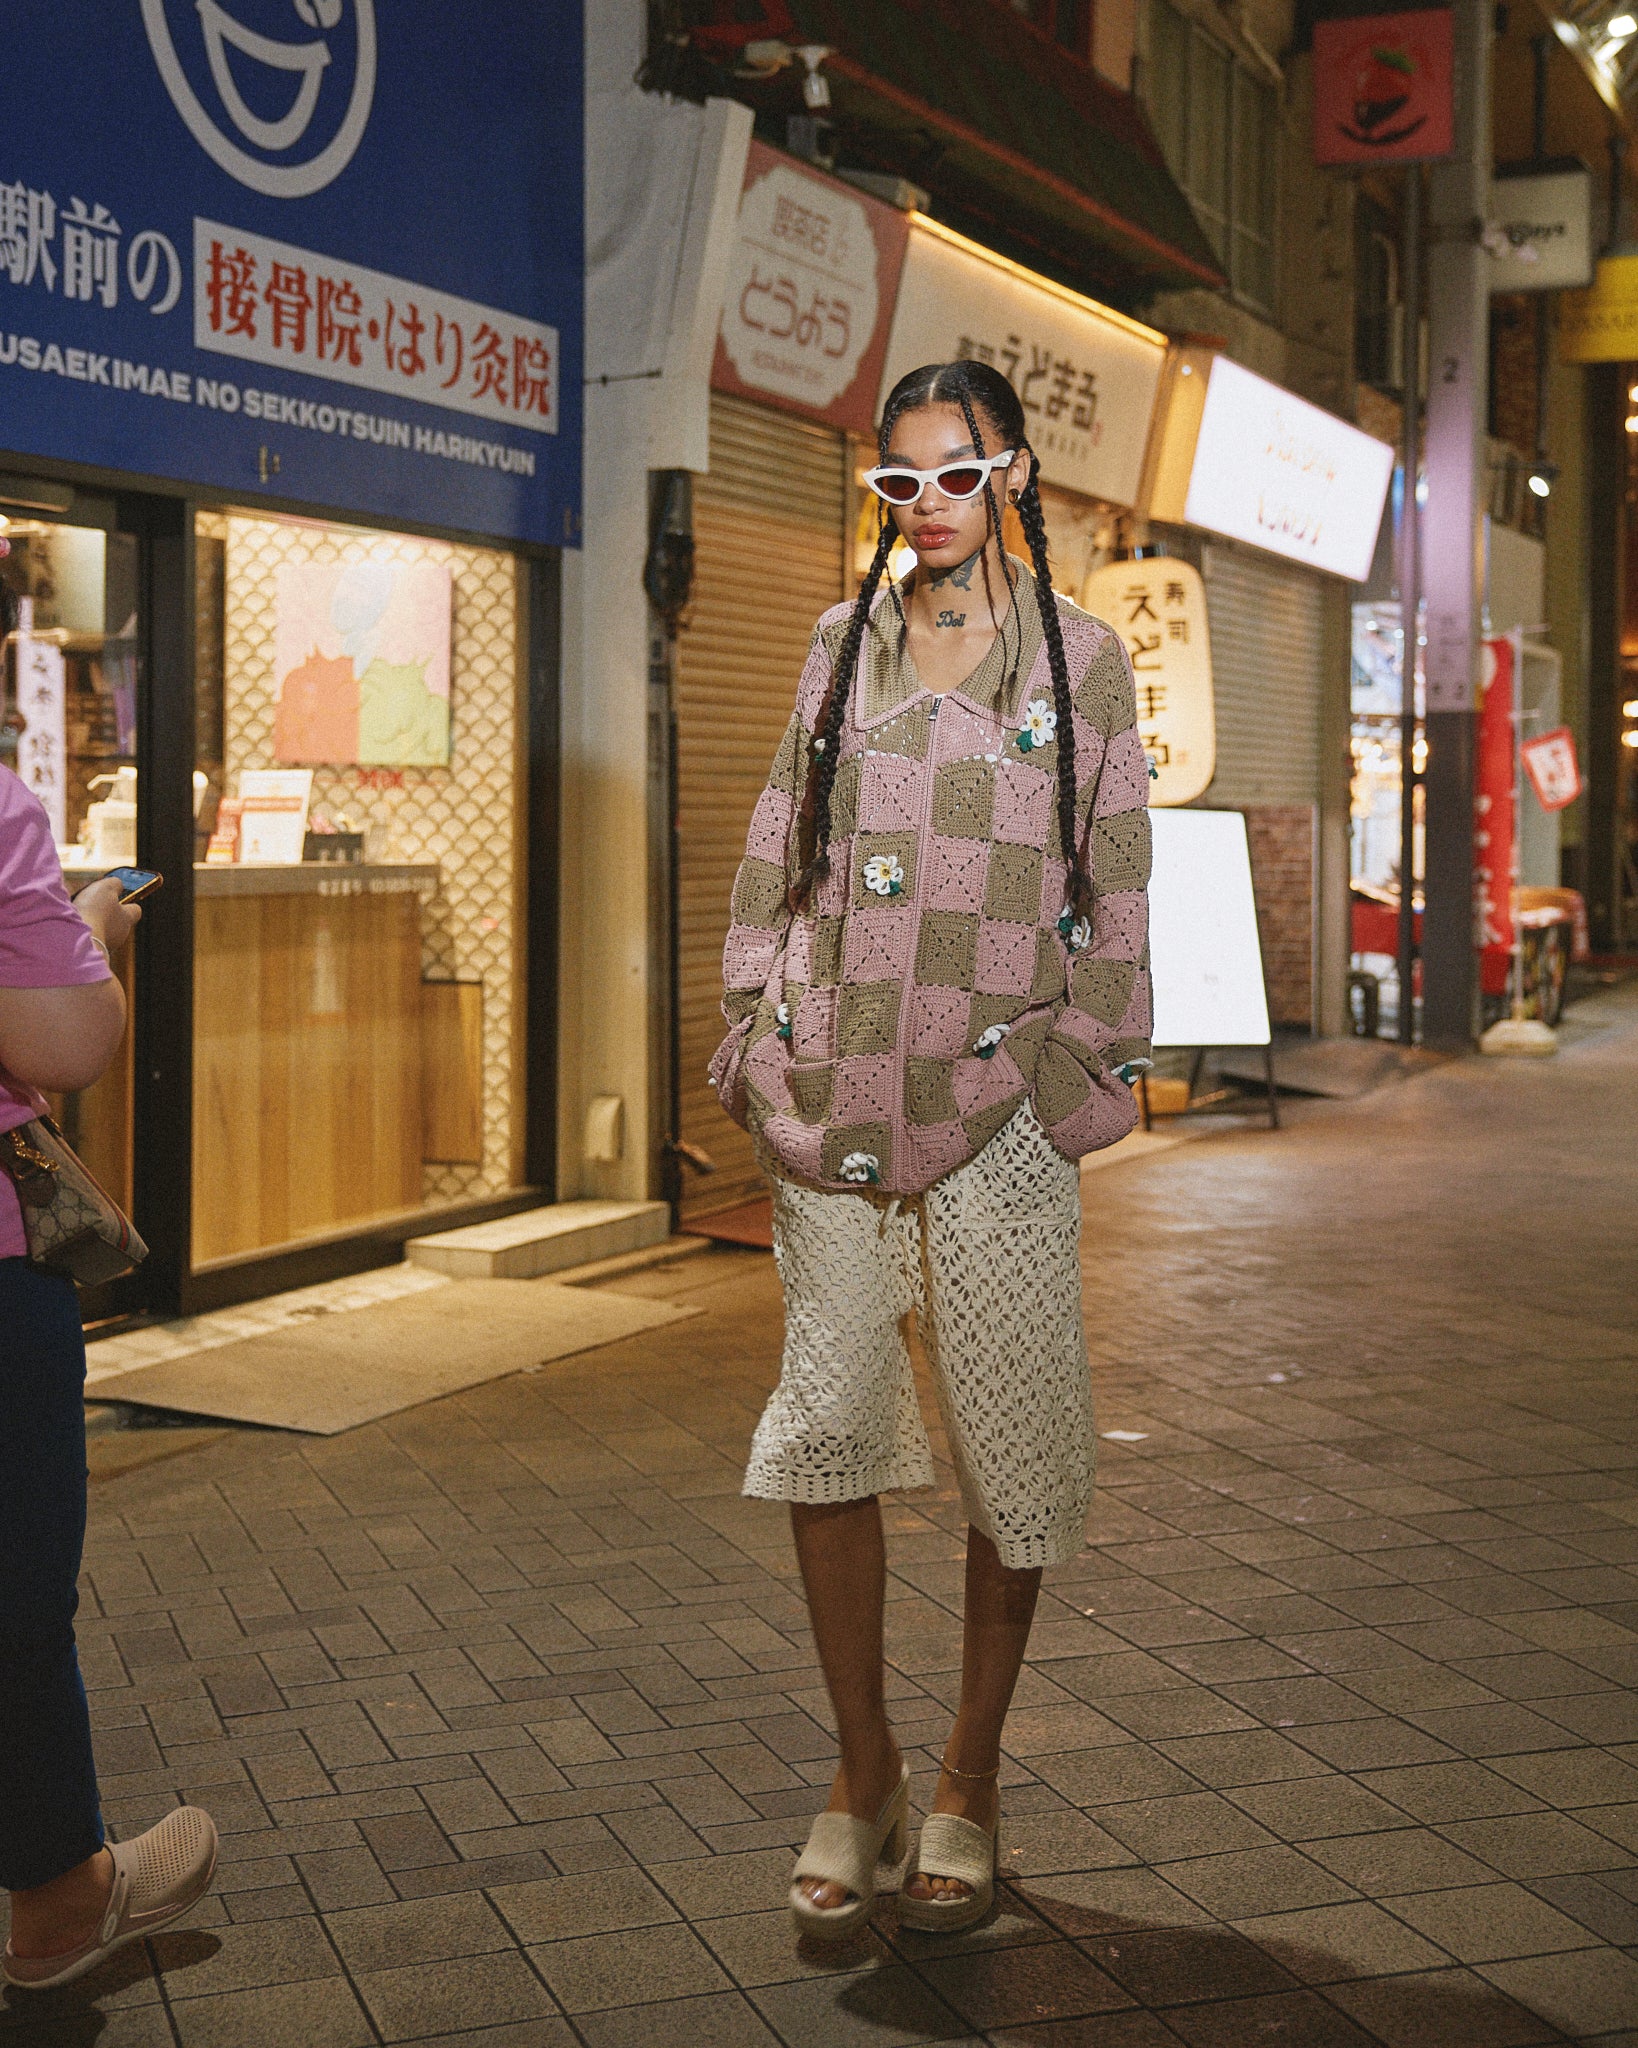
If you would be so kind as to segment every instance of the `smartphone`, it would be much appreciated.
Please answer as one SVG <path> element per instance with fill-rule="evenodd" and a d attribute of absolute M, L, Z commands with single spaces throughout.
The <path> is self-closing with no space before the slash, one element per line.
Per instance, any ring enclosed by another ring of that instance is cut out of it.
<path fill-rule="evenodd" d="M 106 879 L 114 879 L 120 886 L 122 903 L 139 903 L 150 897 L 162 887 L 163 877 L 160 873 L 131 866 L 120 866 L 112 869 Z"/>

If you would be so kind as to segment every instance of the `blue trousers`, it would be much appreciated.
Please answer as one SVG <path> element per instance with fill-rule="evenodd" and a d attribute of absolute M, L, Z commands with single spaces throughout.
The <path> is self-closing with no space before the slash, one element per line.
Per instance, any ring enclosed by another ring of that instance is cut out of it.
<path fill-rule="evenodd" d="M 80 1864 L 104 1846 L 87 1703 L 78 1663 L 73 1624 L 86 1520 L 86 1464 L 83 1395 L 85 1352 L 78 1298 L 71 1283 L 12 1259 L 0 1259 L 0 1889 L 23 1890 L 48 1882 Z"/>

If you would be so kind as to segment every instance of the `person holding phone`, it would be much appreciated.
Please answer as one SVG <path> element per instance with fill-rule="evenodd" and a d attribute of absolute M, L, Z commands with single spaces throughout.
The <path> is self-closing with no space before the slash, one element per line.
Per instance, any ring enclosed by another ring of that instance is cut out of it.
<path fill-rule="evenodd" d="M 72 1630 L 87 1505 L 83 1393 L 85 1352 L 78 1297 L 71 1281 L 30 1264 L 16 1189 L 0 1174 L 0 1884 L 11 1893 L 10 1937 L 0 1961 L 0 1978 L 18 1989 L 46 1989 L 84 1974 L 115 1949 L 179 1917 L 206 1891 L 215 1867 L 217 1833 L 207 1813 L 182 1805 L 132 1841 L 107 1845 L 101 1820 L 89 1718 Z M 45 1109 L 42 1091 L 71 1092 L 92 1085 L 118 1051 L 127 1021 L 124 993 L 109 964 L 142 916 L 119 876 L 107 876 L 69 900 L 45 809 L 15 774 L 0 768 L 0 1132 L 28 1122 Z"/>

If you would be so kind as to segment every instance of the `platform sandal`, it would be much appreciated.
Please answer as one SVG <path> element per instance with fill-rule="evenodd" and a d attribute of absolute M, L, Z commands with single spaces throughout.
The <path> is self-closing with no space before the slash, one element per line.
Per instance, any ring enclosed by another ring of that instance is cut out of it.
<path fill-rule="evenodd" d="M 969 1887 L 968 1896 L 916 1898 L 903 1888 L 899 1896 L 898 1915 L 901 1924 L 924 1932 L 954 1933 L 974 1925 L 988 1913 L 993 1903 L 998 1849 L 999 1815 L 995 1829 L 988 1830 L 961 1816 L 934 1812 L 924 1822 L 915 1851 L 907 1868 L 907 1881 L 915 1875 L 953 1880 Z M 976 1782 L 996 1778 L 1000 1767 L 984 1772 L 964 1772 L 946 1764 L 941 1767 L 949 1776 Z"/>
<path fill-rule="evenodd" d="M 865 1923 L 874 1900 L 877 1863 L 901 1864 L 907 1846 L 909 1767 L 901 1763 L 901 1778 L 873 1823 L 839 1811 L 818 1814 L 794 1870 L 788 1898 L 798 1932 L 823 1942 L 844 1941 Z M 817 1880 L 842 1886 L 852 1895 L 837 1907 L 817 1906 L 801 1889 L 803 1880 Z"/>

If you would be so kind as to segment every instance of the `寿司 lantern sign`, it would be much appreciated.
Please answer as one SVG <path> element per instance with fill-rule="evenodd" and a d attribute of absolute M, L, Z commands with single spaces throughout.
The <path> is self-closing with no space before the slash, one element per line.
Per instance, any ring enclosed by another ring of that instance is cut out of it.
<path fill-rule="evenodd" d="M 1453 30 L 1449 6 L 1401 13 L 1377 14 L 1316 22 L 1313 33 L 1313 141 L 1315 162 L 1320 165 L 1431 161 L 1450 156 L 1454 147 Z"/>
<path fill-rule="evenodd" d="M 1189 563 L 1169 556 L 1102 565 L 1087 578 L 1080 597 L 1084 608 L 1116 628 L 1126 646 L 1134 671 L 1138 728 L 1149 763 L 1151 805 L 1163 807 L 1186 804 L 1205 791 L 1215 774 L 1215 717 L 1206 596 L 1201 574 Z"/>
<path fill-rule="evenodd" d="M 1566 725 L 1525 740 L 1521 748 L 1522 763 L 1535 794 L 1543 809 L 1550 812 L 1563 810 L 1578 799 L 1583 788 L 1572 730 Z"/>

